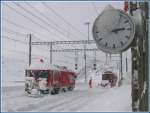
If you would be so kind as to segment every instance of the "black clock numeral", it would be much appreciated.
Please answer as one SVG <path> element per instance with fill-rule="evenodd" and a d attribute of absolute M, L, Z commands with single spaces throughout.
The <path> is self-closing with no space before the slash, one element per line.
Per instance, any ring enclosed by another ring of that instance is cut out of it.
<path fill-rule="evenodd" d="M 108 44 L 108 43 L 106 41 L 105 46 L 106 48 Z"/>
<path fill-rule="evenodd" d="M 113 48 L 115 48 L 115 44 L 113 44 Z"/>
<path fill-rule="evenodd" d="M 125 38 L 129 39 L 129 36 L 125 36 Z"/>
<path fill-rule="evenodd" d="M 99 42 L 104 38 L 99 38 L 98 40 Z"/>
<path fill-rule="evenodd" d="M 130 20 L 126 20 L 125 22 L 124 20 L 124 23 L 128 23 L 129 21 Z"/>
<path fill-rule="evenodd" d="M 123 45 L 125 44 L 121 41 L 120 40 L 121 45 Z"/>
<path fill-rule="evenodd" d="M 126 30 L 131 30 L 131 28 L 126 28 Z"/>
<path fill-rule="evenodd" d="M 96 33 L 99 33 L 97 30 Z"/>

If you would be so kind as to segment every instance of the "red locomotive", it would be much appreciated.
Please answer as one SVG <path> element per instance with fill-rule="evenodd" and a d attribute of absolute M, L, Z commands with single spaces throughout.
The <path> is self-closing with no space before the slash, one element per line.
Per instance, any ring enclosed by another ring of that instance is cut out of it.
<path fill-rule="evenodd" d="M 54 94 L 58 94 L 60 90 L 61 91 L 68 91 L 66 90 L 72 91 L 75 87 L 75 80 L 76 76 L 74 72 L 70 71 L 65 68 L 59 68 L 55 66 L 55 67 L 49 66 L 43 67 L 35 65 L 37 66 L 33 67 L 35 66 L 30 66 L 29 69 L 26 69 L 26 76 L 25 91 L 29 94 L 33 95 L 40 94 L 47 94 L 49 93 Z"/>
<path fill-rule="evenodd" d="M 118 78 L 117 75 L 110 71 L 105 71 L 102 75 L 102 79 L 101 86 L 106 87 L 107 86 L 111 86 L 112 87 L 116 86 Z"/>

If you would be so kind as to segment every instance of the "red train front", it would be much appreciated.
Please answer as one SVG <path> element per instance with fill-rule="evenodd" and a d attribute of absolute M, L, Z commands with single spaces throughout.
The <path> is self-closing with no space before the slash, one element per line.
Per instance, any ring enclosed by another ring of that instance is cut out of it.
<path fill-rule="evenodd" d="M 117 82 L 118 78 L 116 74 L 110 71 L 105 71 L 102 75 L 102 79 L 101 86 L 106 87 L 106 86 L 110 86 L 113 87 L 117 85 Z"/>
<path fill-rule="evenodd" d="M 65 91 L 64 92 L 68 90 L 70 91 L 74 89 L 75 87 L 75 80 L 76 76 L 74 72 L 70 71 L 65 68 L 59 68 L 55 66 L 47 67 L 35 67 L 31 66 L 27 69 L 26 70 L 26 77 L 25 90 L 28 94 L 35 95 L 46 94 L 50 93 L 53 94 L 57 94 L 61 91 Z"/>

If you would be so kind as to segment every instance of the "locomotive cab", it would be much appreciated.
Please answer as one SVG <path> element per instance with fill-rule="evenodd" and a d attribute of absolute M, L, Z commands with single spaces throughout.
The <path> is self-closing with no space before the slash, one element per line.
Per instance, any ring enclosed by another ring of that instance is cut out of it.
<path fill-rule="evenodd" d="M 25 87 L 25 91 L 30 94 L 41 94 L 41 93 L 43 94 L 48 93 L 47 81 L 48 79 L 48 70 L 26 70 L 26 78 Z"/>

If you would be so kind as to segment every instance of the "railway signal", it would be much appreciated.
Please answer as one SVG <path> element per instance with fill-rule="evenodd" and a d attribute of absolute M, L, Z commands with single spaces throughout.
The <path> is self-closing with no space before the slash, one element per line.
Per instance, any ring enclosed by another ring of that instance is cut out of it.
<path fill-rule="evenodd" d="M 96 70 L 96 64 L 93 64 L 94 70 Z"/>
<path fill-rule="evenodd" d="M 75 65 L 75 70 L 79 69 L 78 68 L 78 65 L 76 63 Z"/>

